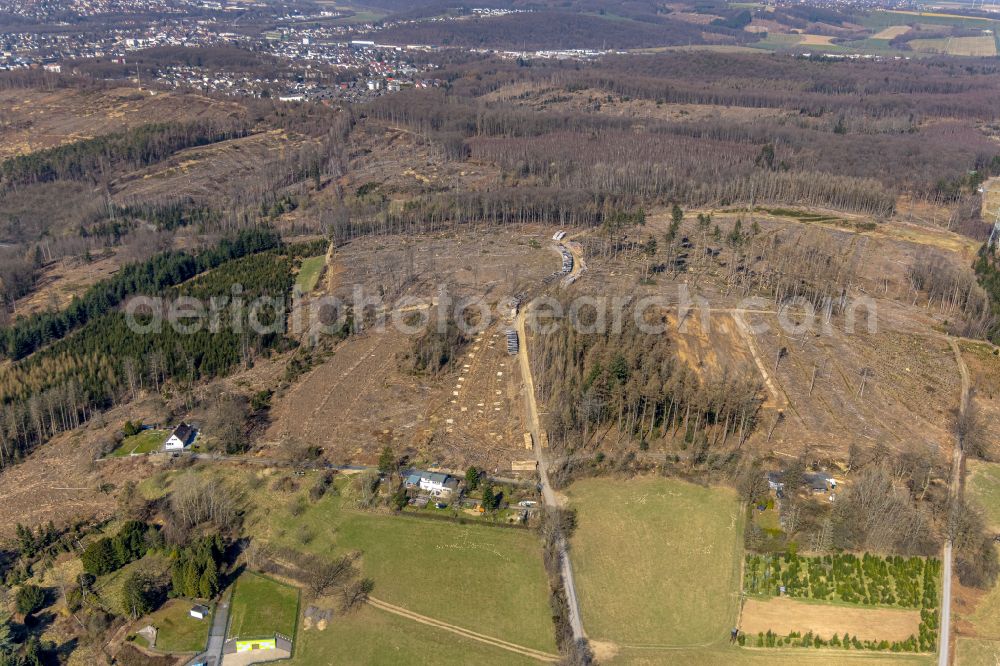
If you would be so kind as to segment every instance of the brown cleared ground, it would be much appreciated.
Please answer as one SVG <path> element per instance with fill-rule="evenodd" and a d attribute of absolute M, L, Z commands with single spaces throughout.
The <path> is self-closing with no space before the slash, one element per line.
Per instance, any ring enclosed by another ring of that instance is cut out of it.
<path fill-rule="evenodd" d="M 626 101 L 618 95 L 599 89 L 588 89 L 570 92 L 561 87 L 554 87 L 533 83 L 519 83 L 503 87 L 484 96 L 485 100 L 496 101 L 503 100 L 509 104 L 541 110 L 583 111 L 618 117 L 688 121 L 711 120 L 743 121 L 764 117 L 789 116 L 788 112 L 778 109 L 719 106 L 692 104 L 658 104 L 654 101 L 633 98 Z M 742 48 L 728 45 L 704 45 L 706 49 L 737 49 Z M 646 49 L 652 51 L 662 49 Z"/>
<path fill-rule="evenodd" d="M 847 632 L 861 640 L 877 640 L 900 641 L 918 634 L 920 619 L 919 610 L 865 608 L 809 603 L 787 598 L 775 598 L 768 600 L 748 599 L 744 605 L 741 620 L 741 630 L 748 634 L 771 631 L 784 636 L 794 631 L 805 633 L 809 631 L 825 639 Z"/>
<path fill-rule="evenodd" d="M 330 461 L 373 463 L 385 445 L 418 461 L 463 468 L 469 463 L 510 472 L 511 461 L 525 458 L 519 417 L 520 381 L 516 364 L 506 352 L 504 335 L 510 308 L 504 302 L 523 285 L 535 283 L 558 268 L 558 257 L 536 240 L 552 236 L 553 230 L 520 229 L 509 233 L 489 232 L 402 238 L 391 244 L 384 239 L 364 238 L 337 249 L 330 258 L 330 277 L 320 290 L 350 301 L 356 286 L 369 295 L 382 294 L 381 303 L 392 310 L 405 309 L 406 315 L 387 315 L 383 330 L 373 327 L 336 345 L 331 356 L 277 395 L 272 408 L 272 423 L 263 437 L 265 452 L 278 450 L 289 440 L 322 447 Z M 439 302 L 443 286 L 454 303 L 467 295 L 482 294 L 495 317 L 491 324 L 467 344 L 446 370 L 438 375 L 413 374 L 402 358 L 411 350 L 416 334 L 401 332 L 393 322 L 412 323 L 405 316 L 426 317 L 431 302 Z M 401 302 L 402 298 L 418 299 L 422 304 Z"/>
<path fill-rule="evenodd" d="M 112 253 L 109 257 L 102 257 L 88 263 L 75 259 L 68 259 L 51 264 L 42 271 L 42 275 L 29 295 L 17 301 L 15 310 L 18 316 L 26 316 L 46 310 L 60 310 L 68 306 L 73 297 L 82 295 L 88 287 L 116 272 L 120 266 L 120 259 Z"/>
<path fill-rule="evenodd" d="M 301 143 L 278 129 L 249 136 L 181 151 L 160 163 L 126 175 L 112 183 L 115 202 L 126 203 L 134 199 L 155 200 L 159 198 L 169 199 L 187 195 L 198 201 L 218 203 L 220 195 L 237 199 L 245 188 L 268 182 L 269 177 L 282 171 L 279 163 L 296 155 Z"/>
<path fill-rule="evenodd" d="M 236 103 L 214 100 L 195 94 L 140 91 L 133 88 L 117 88 L 103 91 L 90 91 L 71 89 L 45 90 L 13 89 L 0 91 L 0 159 L 55 146 L 155 121 L 181 121 L 205 118 L 223 118 L 242 111 Z"/>

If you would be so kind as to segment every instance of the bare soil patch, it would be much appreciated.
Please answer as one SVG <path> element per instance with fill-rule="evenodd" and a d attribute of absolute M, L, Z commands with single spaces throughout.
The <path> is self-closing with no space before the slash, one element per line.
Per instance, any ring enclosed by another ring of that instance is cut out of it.
<path fill-rule="evenodd" d="M 749 634 L 771 631 L 784 636 L 794 631 L 805 633 L 810 631 L 826 640 L 835 635 L 841 636 L 845 632 L 862 640 L 877 640 L 900 641 L 918 633 L 920 618 L 919 611 L 911 610 L 853 607 L 811 603 L 785 598 L 776 598 L 765 601 L 751 598 L 745 602 L 741 622 L 741 630 Z"/>
<path fill-rule="evenodd" d="M 56 262 L 45 268 L 33 291 L 27 296 L 17 301 L 15 311 L 18 316 L 26 316 L 48 310 L 61 310 L 68 306 L 73 297 L 80 296 L 92 285 L 116 272 L 120 266 L 121 260 L 114 254 L 88 262 L 68 258 L 62 261 Z"/>
<path fill-rule="evenodd" d="M 60 89 L 51 91 L 19 89 L 0 91 L 0 159 L 56 146 L 152 122 L 185 121 L 206 118 L 222 118 L 242 111 L 236 102 L 214 100 L 195 94 L 140 91 L 133 88 L 116 88 L 103 91 Z"/>
<path fill-rule="evenodd" d="M 259 182 L 267 182 L 283 160 L 293 155 L 302 142 L 280 130 L 272 130 L 250 136 L 184 150 L 157 164 L 126 175 L 112 183 L 115 202 L 124 203 L 138 199 L 169 199 L 185 195 L 202 202 L 217 203 L 220 196 L 239 197 L 246 187 L 259 186 Z"/>

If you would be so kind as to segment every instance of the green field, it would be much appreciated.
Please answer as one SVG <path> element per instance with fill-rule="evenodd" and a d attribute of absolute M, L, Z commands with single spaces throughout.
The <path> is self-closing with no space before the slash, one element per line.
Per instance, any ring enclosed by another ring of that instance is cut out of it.
<path fill-rule="evenodd" d="M 169 431 L 150 429 L 124 439 L 119 447 L 113 451 L 111 455 L 117 457 L 127 456 L 131 454 L 147 454 L 159 450 L 169 436 Z"/>
<path fill-rule="evenodd" d="M 309 293 L 315 288 L 325 263 L 325 255 L 308 258 L 303 260 L 296 279 L 296 286 L 300 288 L 304 293 Z"/>
<path fill-rule="evenodd" d="M 571 549 L 584 627 L 591 638 L 624 646 L 656 648 L 726 644 L 738 610 L 743 515 L 734 492 L 728 489 L 707 488 L 672 479 L 646 478 L 627 481 L 590 479 L 574 483 L 567 492 L 571 505 L 578 511 L 578 527 L 572 539 Z"/>
<path fill-rule="evenodd" d="M 911 48 L 919 52 L 939 53 L 960 56 L 996 56 L 996 44 L 992 36 L 978 36 L 976 37 L 959 37 L 932 39 L 915 39 L 910 42 Z"/>
<path fill-rule="evenodd" d="M 299 591 L 295 588 L 254 573 L 243 573 L 236 582 L 231 603 L 231 609 L 227 637 L 256 638 L 271 636 L 277 633 L 294 638 L 298 613 Z"/>
<path fill-rule="evenodd" d="M 1000 463 L 988 463 L 976 460 L 967 460 L 968 473 L 967 490 L 971 500 L 983 510 L 985 517 L 990 528 L 1000 532 Z"/>
<path fill-rule="evenodd" d="M 532 648 L 555 653 L 554 633 L 548 601 L 548 584 L 542 561 L 540 539 L 533 531 L 355 511 L 346 478 L 337 479 L 336 494 L 329 493 L 317 503 L 304 500 L 314 478 L 311 474 L 301 478 L 301 489 L 292 494 L 271 491 L 272 483 L 253 491 L 261 509 L 252 530 L 278 548 L 292 548 L 318 555 L 361 550 L 363 574 L 375 580 L 374 597 L 435 619 Z"/>
<path fill-rule="evenodd" d="M 955 650 L 955 666 L 996 666 L 1000 661 L 1000 641 L 984 640 L 961 637 L 956 641 Z"/>
<path fill-rule="evenodd" d="M 919 23 L 924 24 L 946 25 L 957 26 L 976 29 L 991 28 L 996 21 L 988 18 L 966 17 L 951 15 L 947 12 L 926 12 L 922 13 L 903 11 L 875 11 L 868 14 L 859 16 L 859 23 L 867 27 L 878 30 L 894 25 Z"/>
<path fill-rule="evenodd" d="M 1000 463 L 989 463 L 976 460 L 967 460 L 968 475 L 966 486 L 966 498 L 983 510 L 989 529 L 1000 532 Z M 978 601 L 974 609 L 960 613 L 961 617 L 968 622 L 978 638 L 1000 641 L 1000 583 L 988 591 Z M 983 645 L 970 643 L 966 648 L 970 655 L 992 655 L 1000 654 L 1000 643 L 991 643 L 983 641 Z M 998 663 L 991 658 L 987 662 L 978 661 L 971 656 L 966 660 L 958 663 Z"/>
<path fill-rule="evenodd" d="M 338 614 L 324 631 L 313 629 L 300 632 L 296 647 L 295 657 L 288 663 L 297 666 L 353 666 L 357 664 L 397 664 L 439 666 L 465 666 L 469 664 L 480 664 L 492 666 L 528 666 L 539 662 L 502 649 L 471 640 L 437 628 L 425 625 L 366 606 L 345 616 Z"/>
<path fill-rule="evenodd" d="M 190 616 L 189 612 L 193 602 L 179 599 L 169 601 L 143 621 L 143 625 L 150 624 L 157 629 L 156 649 L 164 652 L 195 653 L 202 651 L 207 644 L 212 619 L 199 620 Z"/>

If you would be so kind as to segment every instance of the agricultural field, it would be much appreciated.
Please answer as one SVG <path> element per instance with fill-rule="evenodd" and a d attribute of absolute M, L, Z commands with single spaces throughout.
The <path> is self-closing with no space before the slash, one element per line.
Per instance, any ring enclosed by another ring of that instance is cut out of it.
<path fill-rule="evenodd" d="M 717 666 L 722 663 L 731 666 L 827 666 L 832 663 L 856 666 L 931 666 L 937 662 L 934 657 L 927 655 L 913 655 L 848 651 L 840 651 L 832 655 L 829 651 L 803 648 L 767 649 L 743 649 L 718 647 L 701 649 L 678 650 L 660 654 L 640 649 L 624 649 L 617 653 L 611 662 L 615 666 L 671 666 L 678 663 L 687 666 Z"/>
<path fill-rule="evenodd" d="M 613 651 L 628 646 L 651 649 L 725 644 L 737 615 L 743 515 L 731 489 L 708 488 L 669 478 L 639 478 L 626 481 L 594 479 L 578 481 L 566 490 L 569 505 L 577 510 L 578 526 L 570 542 L 584 627 L 593 640 Z"/>
<path fill-rule="evenodd" d="M 782 636 L 800 637 L 807 635 L 827 640 L 847 634 L 863 643 L 867 641 L 876 642 L 883 641 L 900 642 L 919 634 L 920 616 L 919 611 L 900 609 L 855 607 L 811 603 L 804 601 L 783 597 L 766 600 L 749 598 L 744 604 L 740 627 L 750 641 L 756 636 L 770 632 Z"/>
<path fill-rule="evenodd" d="M 258 638 L 272 636 L 277 633 L 294 638 L 299 608 L 299 590 L 258 574 L 248 572 L 241 575 L 237 580 L 232 594 L 231 607 L 227 637 Z"/>
<path fill-rule="evenodd" d="M 893 25 L 885 28 L 872 35 L 871 39 L 887 40 L 891 40 L 904 34 L 911 29 L 909 25 Z"/>
<path fill-rule="evenodd" d="M 956 37 L 933 39 L 915 39 L 910 41 L 911 48 L 919 52 L 945 54 L 959 56 L 993 56 L 997 55 L 996 44 L 994 37 L 985 35 L 974 37 Z"/>
<path fill-rule="evenodd" d="M 166 430 L 148 429 L 135 435 L 124 438 L 120 446 L 111 453 L 112 456 L 119 457 L 152 453 L 161 449 L 163 445 L 170 433 Z"/>
<path fill-rule="evenodd" d="M 204 649 L 207 643 L 211 624 L 211 617 L 201 620 L 191 617 L 189 612 L 193 602 L 182 599 L 174 599 L 167 602 L 159 609 L 142 620 L 140 625 L 150 624 L 157 629 L 157 634 L 155 647 L 158 651 L 177 653 L 199 652 Z"/>

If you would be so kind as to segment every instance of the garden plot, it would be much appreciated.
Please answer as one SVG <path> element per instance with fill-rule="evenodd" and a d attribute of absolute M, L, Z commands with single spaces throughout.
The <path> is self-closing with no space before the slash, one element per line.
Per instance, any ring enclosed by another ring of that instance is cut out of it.
<path fill-rule="evenodd" d="M 775 598 L 770 600 L 748 599 L 744 605 L 740 626 L 741 630 L 750 636 L 771 631 L 781 636 L 787 636 L 794 633 L 803 634 L 810 632 L 814 635 L 828 640 L 835 636 L 841 637 L 845 633 L 862 641 L 903 641 L 919 633 L 920 613 L 914 610 L 851 607 L 815 604 L 787 598 Z"/>
<path fill-rule="evenodd" d="M 198 620 L 189 614 L 193 602 L 181 599 L 172 599 L 142 621 L 141 625 L 149 624 L 157 629 L 155 649 L 165 652 L 195 653 L 204 649 L 207 643 L 212 620 L 211 616 L 203 620 Z"/>
<path fill-rule="evenodd" d="M 135 435 L 124 438 L 121 444 L 111 455 L 117 457 L 133 455 L 140 455 L 152 453 L 162 449 L 170 433 L 166 430 L 148 429 Z"/>
<path fill-rule="evenodd" d="M 758 647 L 811 646 L 841 646 L 844 633 L 850 634 L 852 646 L 858 649 L 876 649 L 909 652 L 934 652 L 937 643 L 938 591 L 942 563 L 935 559 L 872 556 L 867 554 L 861 557 L 848 553 L 803 557 L 793 553 L 781 555 L 747 555 L 743 572 L 745 593 L 758 599 L 748 599 L 744 607 L 740 627 L 747 635 L 745 644 Z"/>

